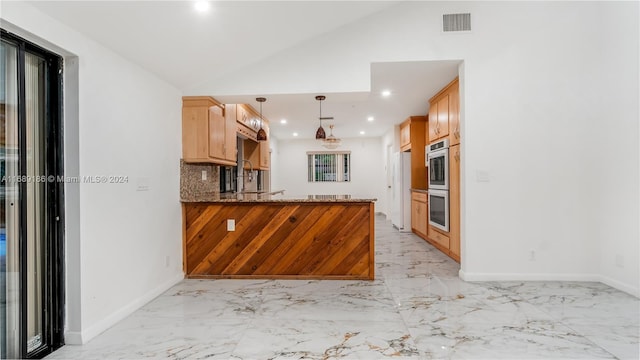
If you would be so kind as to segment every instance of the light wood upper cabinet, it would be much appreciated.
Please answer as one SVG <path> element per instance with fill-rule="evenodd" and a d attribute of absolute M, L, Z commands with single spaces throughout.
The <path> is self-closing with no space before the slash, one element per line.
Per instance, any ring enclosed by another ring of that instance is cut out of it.
<path fill-rule="evenodd" d="M 183 107 L 182 112 L 182 138 L 183 158 L 187 161 L 198 161 L 205 162 L 209 160 L 209 144 L 208 131 L 209 127 L 208 118 L 208 107 L 205 106 L 201 107 Z"/>
<path fill-rule="evenodd" d="M 270 154 L 269 137 L 270 139 L 268 122 L 266 121 L 262 124 L 267 134 L 267 140 L 258 142 L 251 139 L 245 139 L 243 143 L 244 147 L 244 153 L 245 159 L 249 160 L 253 166 L 255 170 L 270 170 Z M 244 168 L 249 170 L 249 165 L 245 163 Z"/>
<path fill-rule="evenodd" d="M 449 248 L 450 256 L 460 262 L 460 145 L 455 145 L 450 147 L 449 152 L 449 165 L 450 187 L 449 196 L 450 208 L 450 217 Z"/>
<path fill-rule="evenodd" d="M 225 159 L 226 147 L 226 122 L 223 113 L 223 109 L 218 106 L 210 106 L 208 118 L 209 126 L 209 157 L 220 159 Z"/>
<path fill-rule="evenodd" d="M 256 141 L 256 134 L 260 127 L 261 122 L 259 113 L 248 104 L 236 104 L 236 119 L 237 133 L 243 136 L 243 138 L 247 138 Z M 265 130 L 268 122 L 265 118 Z"/>
<path fill-rule="evenodd" d="M 198 163 L 214 163 L 224 165 L 236 165 L 235 140 L 235 129 L 231 137 L 231 131 L 228 127 L 224 112 L 224 106 L 211 97 L 196 96 L 192 97 L 183 97 L 182 122 L 182 138 L 183 158 L 185 162 Z"/>
<path fill-rule="evenodd" d="M 443 138 L 449 135 L 449 116 L 450 112 L 449 103 L 450 98 L 449 94 L 444 94 L 438 101 L 437 108 L 438 112 L 437 119 L 437 132 L 438 138 Z"/>
<path fill-rule="evenodd" d="M 456 80 L 456 84 L 452 88 L 451 92 L 449 96 L 449 132 L 450 146 L 455 145 L 460 143 L 460 105 L 459 88 Z"/>
<path fill-rule="evenodd" d="M 270 166 L 270 158 L 269 135 L 267 130 L 265 127 L 265 132 L 266 130 L 268 135 L 266 141 L 263 141 L 259 142 L 259 151 L 260 155 L 259 164 L 260 169 L 265 170 L 269 170 Z"/>
<path fill-rule="evenodd" d="M 428 215 L 427 194 L 423 193 L 416 192 L 412 192 L 411 215 L 411 225 L 413 232 L 423 238 L 427 239 Z"/>
<path fill-rule="evenodd" d="M 227 160 L 232 161 L 237 161 L 237 135 L 236 112 L 237 108 L 235 104 L 226 104 L 225 107 L 225 155 Z"/>
<path fill-rule="evenodd" d="M 429 135 L 428 144 L 437 140 L 448 137 L 451 143 L 458 144 L 460 139 L 459 122 L 459 84 L 457 77 L 430 100 L 429 119 Z"/>
<path fill-rule="evenodd" d="M 428 116 L 428 129 L 426 143 L 428 145 L 437 138 L 438 113 L 437 101 L 430 104 Z"/>
<path fill-rule="evenodd" d="M 400 125 L 400 145 L 401 151 L 406 151 L 411 149 L 411 139 L 410 135 L 411 131 L 410 122 L 411 121 L 407 120 Z"/>
<path fill-rule="evenodd" d="M 243 105 L 239 104 L 236 107 L 236 121 L 244 124 L 247 118 L 248 117 L 247 112 Z"/>
<path fill-rule="evenodd" d="M 426 116 L 411 116 L 400 125 L 400 135 L 401 151 L 411 151 L 411 188 L 418 189 L 427 189 L 425 158 L 425 138 Z M 409 140 L 407 143 L 407 137 Z"/>
<path fill-rule="evenodd" d="M 424 137 L 426 120 L 427 120 L 425 116 L 411 116 L 400 124 L 400 147 L 401 151 L 408 151 L 421 148 L 424 150 Z"/>

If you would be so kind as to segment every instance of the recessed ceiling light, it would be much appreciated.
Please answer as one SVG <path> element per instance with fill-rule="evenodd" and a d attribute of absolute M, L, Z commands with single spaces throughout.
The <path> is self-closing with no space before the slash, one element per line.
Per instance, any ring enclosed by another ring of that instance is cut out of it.
<path fill-rule="evenodd" d="M 196 1 L 194 5 L 194 7 L 198 12 L 202 13 L 206 12 L 210 9 L 210 5 L 208 1 Z"/>
<path fill-rule="evenodd" d="M 372 116 L 370 116 L 366 119 L 370 122 L 374 121 L 374 117 Z"/>
<path fill-rule="evenodd" d="M 381 94 L 383 97 L 387 97 L 391 95 L 391 91 L 389 90 L 383 90 L 381 93 Z"/>
<path fill-rule="evenodd" d="M 285 119 L 281 119 L 280 122 L 282 124 L 286 124 L 287 122 L 287 120 Z"/>
<path fill-rule="evenodd" d="M 294 137 L 297 137 L 298 135 L 297 131 L 296 133 L 295 131 L 293 134 Z"/>
<path fill-rule="evenodd" d="M 365 131 L 360 131 L 360 135 L 364 135 L 365 133 Z"/>

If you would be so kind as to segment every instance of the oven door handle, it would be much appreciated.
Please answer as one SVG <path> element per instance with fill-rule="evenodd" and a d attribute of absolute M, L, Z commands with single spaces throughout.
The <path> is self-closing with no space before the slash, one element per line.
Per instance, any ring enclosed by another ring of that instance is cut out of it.
<path fill-rule="evenodd" d="M 447 156 L 448 152 L 448 149 L 443 149 L 445 150 L 440 150 L 428 153 L 427 157 L 430 159 L 446 156 Z"/>

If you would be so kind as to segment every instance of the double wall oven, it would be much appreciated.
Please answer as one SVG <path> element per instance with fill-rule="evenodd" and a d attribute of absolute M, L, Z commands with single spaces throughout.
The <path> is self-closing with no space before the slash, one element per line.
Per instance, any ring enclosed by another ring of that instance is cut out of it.
<path fill-rule="evenodd" d="M 449 229 L 449 143 L 448 138 L 426 145 L 426 164 L 429 168 L 428 183 L 429 211 L 429 224 L 434 227 L 448 233 Z"/>

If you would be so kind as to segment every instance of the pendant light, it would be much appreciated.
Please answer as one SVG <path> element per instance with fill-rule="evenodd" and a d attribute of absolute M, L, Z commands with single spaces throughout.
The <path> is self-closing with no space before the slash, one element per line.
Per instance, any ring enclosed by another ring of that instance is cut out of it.
<path fill-rule="evenodd" d="M 329 126 L 330 128 L 330 135 L 323 140 L 323 142 L 322 146 L 328 149 L 335 149 L 340 146 L 341 142 L 341 139 L 337 138 L 334 136 L 332 131 L 334 127 L 333 123 Z"/>
<path fill-rule="evenodd" d="M 322 115 L 321 104 L 323 100 L 325 100 L 326 97 L 322 95 L 319 95 L 314 98 L 319 101 L 320 105 L 319 120 L 320 125 L 316 132 L 316 134 L 315 138 L 319 140 L 322 140 L 326 138 L 326 134 L 325 131 L 322 126 Z"/>
<path fill-rule="evenodd" d="M 267 136 L 266 132 L 263 128 L 262 104 L 262 103 L 266 101 L 266 98 L 262 97 L 259 97 L 255 99 L 260 103 L 260 127 L 257 133 L 256 137 L 257 141 L 265 141 L 267 140 Z"/>

